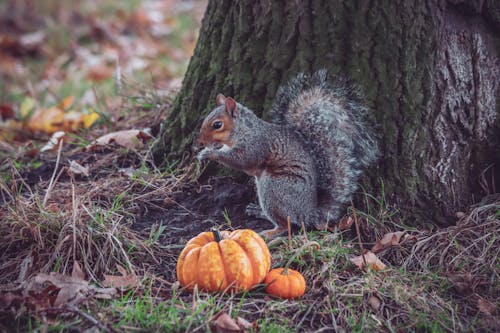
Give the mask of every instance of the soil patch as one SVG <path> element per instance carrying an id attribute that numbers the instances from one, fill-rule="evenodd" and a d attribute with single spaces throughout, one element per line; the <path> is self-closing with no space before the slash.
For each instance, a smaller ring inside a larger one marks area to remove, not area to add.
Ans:
<path id="1" fill-rule="evenodd" d="M 183 185 L 175 192 L 165 200 L 166 204 L 164 208 L 148 208 L 138 217 L 131 228 L 141 233 L 148 233 L 154 223 L 161 224 L 167 228 L 159 240 L 163 245 L 182 244 L 189 239 L 202 232 L 207 231 L 214 227 L 225 229 L 231 228 L 235 229 L 248 228 L 258 231 L 273 228 L 272 224 L 268 221 L 248 216 L 244 212 L 249 203 L 256 202 L 255 191 L 252 184 L 242 184 L 229 177 L 210 178 L 206 183 L 195 183 Z M 225 219 L 225 214 L 230 219 L 230 223 Z"/>

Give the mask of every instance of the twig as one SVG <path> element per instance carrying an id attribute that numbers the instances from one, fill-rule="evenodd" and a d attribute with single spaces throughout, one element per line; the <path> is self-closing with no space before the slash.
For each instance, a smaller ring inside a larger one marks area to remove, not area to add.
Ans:
<path id="1" fill-rule="evenodd" d="M 91 322 L 92 324 L 96 326 L 101 330 L 105 332 L 116 332 L 115 330 L 107 326 L 102 324 L 96 319 L 87 313 L 81 310 L 75 306 L 73 305 L 68 305 L 67 304 L 66 309 L 77 314 Z"/>
<path id="2" fill-rule="evenodd" d="M 75 195 L 75 187 L 73 175 L 71 175 L 71 179 L 72 199 L 73 212 L 72 215 L 73 237 L 73 260 L 76 260 L 76 227 L 77 207 Z"/>
<path id="3" fill-rule="evenodd" d="M 305 226 L 304 221 L 302 221 L 302 228 L 304 235 L 305 239 L 306 239 L 307 242 L 308 240 L 308 238 Z"/>
<path id="4" fill-rule="evenodd" d="M 61 139 L 59 142 L 59 145 L 57 154 L 56 165 L 55 165 L 53 173 L 47 189 L 46 195 L 45 195 L 42 206 L 45 208 L 47 202 L 50 197 L 51 189 L 52 191 L 53 184 L 56 174 L 56 173 L 60 160 L 61 153 L 63 141 L 65 140 Z"/>
<path id="5" fill-rule="evenodd" d="M 292 250 L 293 246 L 292 248 L 291 233 L 291 223 L 290 216 L 288 216 L 287 219 L 288 236 L 288 241 L 290 250 Z"/>
<path id="6" fill-rule="evenodd" d="M 305 241 L 307 243 L 309 243 L 309 241 L 306 230 L 305 225 L 303 220 L 302 222 L 302 227 L 304 235 Z M 310 245 L 309 250 L 309 251 L 312 257 L 312 248 Z"/>
<path id="7" fill-rule="evenodd" d="M 312 310 L 318 301 L 317 299 L 313 301 L 313 302 L 308 308 L 297 325 L 295 326 L 298 328 L 300 328 L 305 319 L 308 318 L 309 314 Z"/>
<path id="8" fill-rule="evenodd" d="M 367 267 L 367 263 L 364 254 L 364 250 L 363 248 L 361 239 L 359 226 L 357 217 L 354 205 L 351 199 L 351 202 L 353 217 L 357 234 L 358 242 L 360 248 L 362 259 L 363 259 L 364 267 Z"/>

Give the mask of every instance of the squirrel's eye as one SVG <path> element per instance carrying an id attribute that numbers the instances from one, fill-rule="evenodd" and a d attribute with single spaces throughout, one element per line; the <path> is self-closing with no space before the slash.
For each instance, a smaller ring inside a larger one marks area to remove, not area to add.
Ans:
<path id="1" fill-rule="evenodd" d="M 212 125 L 213 129 L 218 130 L 216 129 L 221 129 L 223 125 L 223 122 L 219 120 L 217 121 L 215 121 Z"/>

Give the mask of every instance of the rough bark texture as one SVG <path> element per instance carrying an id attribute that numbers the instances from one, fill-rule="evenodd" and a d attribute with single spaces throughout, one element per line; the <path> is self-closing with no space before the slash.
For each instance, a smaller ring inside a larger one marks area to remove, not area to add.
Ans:
<path id="1" fill-rule="evenodd" d="M 500 142 L 499 110 L 498 106 L 500 69 L 499 54 L 500 9 L 493 0 L 462 1 L 452 0 L 375 1 L 361 0 L 337 1 L 324 0 L 292 1 L 241 0 L 237 1 L 210 1 L 204 18 L 199 41 L 174 108 L 165 123 L 165 129 L 155 151 L 157 161 L 188 155 L 202 117 L 214 106 L 216 93 L 232 96 L 264 117 L 279 85 L 299 72 L 310 72 L 326 67 L 330 74 L 350 77 L 361 89 L 379 134 L 383 156 L 378 165 L 368 172 L 363 184 L 365 190 L 375 194 L 381 190 L 379 179 L 383 180 L 386 198 L 419 219 L 420 223 L 435 222 L 442 223 L 486 193 L 480 185 L 480 176 L 485 169 L 492 165 L 484 174 L 490 183 L 494 170 L 499 168 Z"/>

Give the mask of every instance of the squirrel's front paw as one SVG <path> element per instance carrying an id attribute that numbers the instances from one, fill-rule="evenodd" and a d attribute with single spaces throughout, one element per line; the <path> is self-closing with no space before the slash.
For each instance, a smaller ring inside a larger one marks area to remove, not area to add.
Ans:
<path id="1" fill-rule="evenodd" d="M 247 205 L 245 212 L 246 215 L 249 216 L 258 218 L 263 219 L 268 219 L 261 208 L 260 205 L 252 203 L 251 203 Z"/>
<path id="2" fill-rule="evenodd" d="M 197 156 L 198 161 L 201 162 L 206 159 L 209 159 L 211 154 L 212 154 L 214 150 L 215 149 L 206 147 L 199 152 Z"/>

